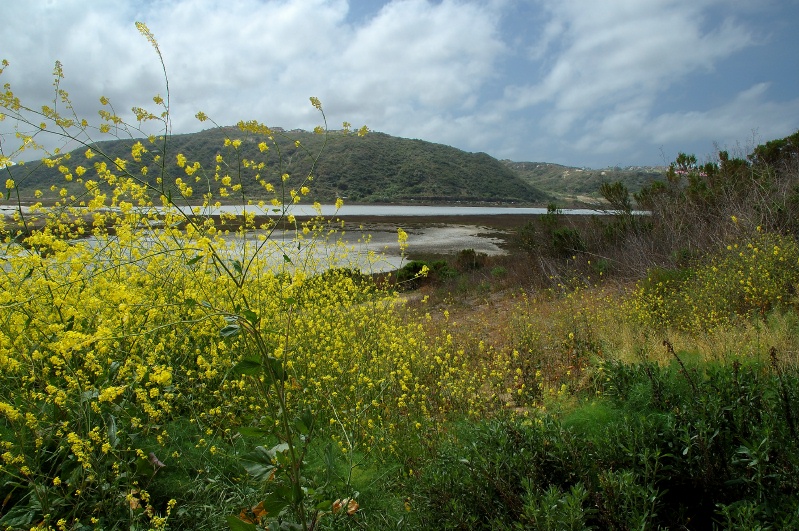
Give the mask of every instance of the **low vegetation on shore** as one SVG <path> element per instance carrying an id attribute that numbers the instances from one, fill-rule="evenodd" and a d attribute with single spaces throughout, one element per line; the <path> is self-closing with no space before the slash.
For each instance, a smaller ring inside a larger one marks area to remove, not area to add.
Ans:
<path id="1" fill-rule="evenodd" d="M 605 182 L 600 189 L 612 215 L 575 219 L 554 206 L 514 231 L 509 256 L 487 257 L 466 248 L 454 256 L 415 257 L 389 276 L 371 276 L 351 264 L 353 249 L 339 242 L 336 223 L 322 218 L 297 220 L 291 206 L 310 200 L 329 137 L 322 104 L 311 97 L 321 122 L 316 144 L 253 121 L 222 131 L 213 162 L 199 162 L 174 148 L 169 133 L 169 97 L 155 96 L 153 112 L 136 107 L 137 124 L 125 123 L 104 97 L 98 127 L 74 114 L 57 64 L 53 106 L 32 110 L 7 87 L 0 101 L 3 116 L 18 125 L 21 150 L 36 149 L 39 136 L 51 132 L 83 145 L 81 160 L 55 150 L 45 151 L 42 164 L 59 170 L 53 204 L 22 209 L 27 173 L 8 164 L 23 153 L 3 153 L 4 205 L 17 209 L 0 223 L 0 528 L 50 530 L 117 529 L 709 529 L 784 529 L 799 526 L 799 299 L 799 132 L 740 154 L 718 153 L 715 162 L 699 165 L 695 157 L 681 154 L 662 178 L 631 193 L 622 182 Z M 267 198 L 235 220 L 181 208 L 246 196 L 252 186 Z M 106 153 L 93 137 L 110 134 L 139 139 L 142 124 L 156 124 L 165 132 L 130 142 L 127 153 Z M 141 23 L 138 28 L 161 56 L 151 32 Z M 406 248 L 409 234 L 399 228 L 397 242 Z"/>

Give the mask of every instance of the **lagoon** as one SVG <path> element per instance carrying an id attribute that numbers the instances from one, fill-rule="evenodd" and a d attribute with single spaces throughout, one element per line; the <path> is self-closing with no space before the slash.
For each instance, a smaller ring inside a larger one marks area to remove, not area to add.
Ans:
<path id="1" fill-rule="evenodd" d="M 432 217 L 438 217 L 461 216 L 466 217 L 504 215 L 522 216 L 529 215 L 541 215 L 547 213 L 547 208 L 537 207 L 470 206 L 410 205 L 370 205 L 360 204 L 350 205 L 345 203 L 339 210 L 332 204 L 321 205 L 321 214 L 325 217 Z M 217 215 L 223 213 L 241 214 L 245 211 L 254 212 L 258 215 L 274 215 L 279 214 L 279 210 L 268 207 L 262 209 L 254 205 L 250 206 L 238 205 L 224 205 L 220 207 L 211 207 L 200 210 L 203 215 Z M 290 212 L 298 217 L 314 216 L 318 213 L 311 205 L 303 204 L 290 206 Z M 603 214 L 603 210 L 585 209 L 563 209 L 559 212 L 566 215 L 590 215 Z"/>
<path id="2" fill-rule="evenodd" d="M 331 204 L 321 206 L 321 216 L 330 219 L 341 219 L 345 224 L 333 239 L 351 247 L 356 262 L 360 263 L 361 267 L 372 271 L 391 270 L 401 266 L 406 260 L 419 256 L 438 254 L 454 254 L 463 249 L 471 249 L 489 255 L 506 254 L 503 244 L 509 232 L 491 222 L 492 218 L 519 216 L 519 220 L 506 223 L 505 227 L 523 225 L 525 216 L 536 216 L 546 214 L 548 209 L 538 207 L 486 206 L 392 205 L 344 204 L 340 209 Z M 198 215 L 217 216 L 224 213 L 241 215 L 246 211 L 259 216 L 278 217 L 281 211 L 270 206 L 262 208 L 255 205 L 224 205 L 219 207 L 184 207 L 185 212 L 192 210 Z M 310 204 L 289 205 L 287 212 L 299 218 L 315 216 L 319 214 Z M 565 215 L 603 215 L 606 211 L 589 209 L 564 209 L 559 212 Z M 402 252 L 397 240 L 397 230 L 401 226 L 408 234 L 408 248 Z M 382 257 L 377 264 L 369 264 L 367 258 L 372 253 Z M 278 240 L 290 239 L 290 233 L 274 234 Z M 10 214 L 13 208 L 0 208 L 0 214 Z"/>

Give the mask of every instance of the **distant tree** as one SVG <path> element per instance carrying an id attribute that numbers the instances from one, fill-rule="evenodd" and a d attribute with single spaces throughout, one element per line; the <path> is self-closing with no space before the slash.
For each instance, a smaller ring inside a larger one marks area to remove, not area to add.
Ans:
<path id="1" fill-rule="evenodd" d="M 629 192 L 626 186 L 619 181 L 613 183 L 603 182 L 600 186 L 600 194 L 610 205 L 612 209 L 621 214 L 631 214 L 632 210 L 632 204 Z"/>
<path id="2" fill-rule="evenodd" d="M 639 207 L 650 211 L 655 230 L 653 243 L 667 256 L 692 254 L 724 244 L 733 231 L 761 229 L 783 233 L 799 234 L 799 132 L 785 138 L 768 142 L 756 148 L 745 158 L 731 156 L 727 151 L 719 151 L 714 162 L 699 164 L 695 155 L 680 153 L 667 170 L 664 181 L 656 181 L 640 190 L 634 197 Z M 612 204 L 619 204 L 621 191 L 609 185 L 602 190 Z"/>

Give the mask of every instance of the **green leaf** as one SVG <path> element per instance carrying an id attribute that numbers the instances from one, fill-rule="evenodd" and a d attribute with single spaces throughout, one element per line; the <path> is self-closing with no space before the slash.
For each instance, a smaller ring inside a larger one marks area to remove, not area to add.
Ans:
<path id="1" fill-rule="evenodd" d="M 240 332 L 240 326 L 236 324 L 229 324 L 224 327 L 220 330 L 220 334 L 223 338 L 230 337 L 236 335 Z"/>
<path id="2" fill-rule="evenodd" d="M 14 506 L 0 519 L 0 523 L 11 528 L 20 528 L 29 526 L 37 515 L 37 511 L 27 506 L 19 507 L 21 506 Z"/>
<path id="3" fill-rule="evenodd" d="M 313 429 L 315 422 L 315 417 L 310 407 L 308 407 L 302 412 L 301 419 L 306 426 L 307 426 L 309 430 Z"/>
<path id="4" fill-rule="evenodd" d="M 283 366 L 282 360 L 274 357 L 269 356 L 267 360 L 270 370 L 270 375 L 273 376 L 276 381 L 284 381 L 288 378 Z"/>
<path id="5" fill-rule="evenodd" d="M 257 313 L 249 309 L 246 309 L 241 312 L 242 314 L 247 320 L 249 322 L 253 325 L 257 325 L 259 321 L 259 318 Z"/>
<path id="6" fill-rule="evenodd" d="M 254 438 L 262 438 L 270 434 L 270 430 L 262 428 L 254 427 L 243 427 L 238 429 L 239 434 L 243 437 Z"/>
<path id="7" fill-rule="evenodd" d="M 332 509 L 332 505 L 333 501 L 331 500 L 321 500 L 314 508 L 318 511 L 329 511 Z"/>
<path id="8" fill-rule="evenodd" d="M 108 424 L 108 440 L 111 446 L 115 448 L 118 444 L 119 440 L 118 441 L 117 427 L 114 415 L 109 415 Z"/>
<path id="9" fill-rule="evenodd" d="M 254 524 L 245 522 L 236 516 L 229 515 L 226 518 L 230 531 L 257 531 L 257 526 Z"/>
<path id="10" fill-rule="evenodd" d="M 284 262 L 288 263 L 292 263 L 292 260 L 287 256 L 289 255 L 283 254 L 283 256 Z"/>
<path id="11" fill-rule="evenodd" d="M 236 273 L 241 274 L 242 272 L 242 263 L 238 260 L 234 260 L 232 265 Z"/>
<path id="12" fill-rule="evenodd" d="M 283 509 L 289 505 L 290 500 L 284 496 L 280 488 L 267 496 L 263 503 L 263 508 L 268 512 L 266 513 L 276 515 L 280 513 Z"/>
<path id="13" fill-rule="evenodd" d="M 308 435 L 309 431 L 310 431 L 309 428 L 301 418 L 297 418 L 294 423 L 294 427 L 297 432 L 298 433 L 302 435 Z"/>
<path id="14" fill-rule="evenodd" d="M 300 415 L 300 417 L 295 420 L 294 426 L 298 433 L 302 435 L 308 435 L 313 428 L 314 422 L 315 419 L 309 407 Z"/>
<path id="15" fill-rule="evenodd" d="M 186 265 L 192 265 L 196 263 L 203 258 L 201 255 L 198 255 L 193 258 L 189 259 L 186 263 Z"/>
<path id="16" fill-rule="evenodd" d="M 188 307 L 191 308 L 195 308 L 193 307 L 197 306 L 197 301 L 191 298 L 188 298 L 184 300 L 184 304 Z"/>
<path id="17" fill-rule="evenodd" d="M 241 375 L 256 376 L 261 374 L 263 370 L 263 366 L 260 361 L 260 357 L 253 355 L 244 358 L 233 367 L 233 373 L 236 375 Z"/>
<path id="18" fill-rule="evenodd" d="M 274 472 L 276 467 L 274 463 L 275 454 L 272 450 L 268 450 L 262 446 L 257 446 L 255 450 L 242 456 L 240 460 L 243 466 L 250 476 L 257 481 L 265 481 L 271 478 Z"/>
<path id="19" fill-rule="evenodd" d="M 135 462 L 135 475 L 142 477 L 151 477 L 153 474 L 153 466 L 146 457 L 138 457 Z"/>

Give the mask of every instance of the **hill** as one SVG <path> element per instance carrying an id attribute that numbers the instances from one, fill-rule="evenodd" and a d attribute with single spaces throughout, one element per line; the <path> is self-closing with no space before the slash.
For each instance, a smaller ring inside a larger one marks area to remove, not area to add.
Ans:
<path id="1" fill-rule="evenodd" d="M 662 179 L 667 167 L 636 167 L 595 169 L 572 167 L 542 162 L 515 162 L 503 159 L 504 164 L 513 171 L 526 183 L 544 191 L 553 196 L 558 204 L 594 204 L 601 201 L 599 190 L 602 182 L 622 182 L 631 193 L 637 192 L 657 179 Z"/>
<path id="2" fill-rule="evenodd" d="M 364 137 L 338 131 L 327 134 L 327 144 L 313 172 L 312 197 L 320 202 L 330 202 L 341 196 L 352 202 L 406 203 L 411 202 L 440 203 L 444 202 L 542 204 L 553 199 L 507 165 L 484 153 L 469 153 L 452 147 L 419 140 L 400 138 L 381 133 L 370 133 Z M 221 127 L 190 134 L 171 136 L 164 158 L 168 183 L 179 177 L 188 182 L 184 171 L 175 164 L 177 154 L 183 154 L 190 164 L 197 160 L 204 169 L 195 174 L 213 177 L 217 154 L 222 153 L 228 165 L 234 162 L 231 149 L 223 147 L 226 138 L 242 140 L 239 152 L 243 159 L 264 160 L 257 145 L 267 139 L 263 136 L 243 132 L 237 127 Z M 312 159 L 306 153 L 319 153 L 326 136 L 298 130 L 286 132 L 276 128 L 263 174 L 276 185 L 284 172 L 302 178 L 312 170 Z M 59 169 L 37 162 L 10 168 L 22 194 L 31 198 L 37 189 L 44 193 L 43 200 L 56 199 L 58 188 L 67 187 L 68 194 L 78 196 L 86 191 L 78 178 L 66 183 Z M 104 141 L 95 145 L 95 151 L 103 151 L 109 166 L 117 157 L 130 161 L 134 139 Z M 83 166 L 88 168 L 85 179 L 96 179 L 93 168 L 100 156 L 88 161 L 83 147 L 70 153 L 69 167 Z M 147 177 L 152 183 L 160 172 L 159 164 L 151 161 L 161 143 L 144 141 L 150 156 Z M 243 179 L 241 193 L 252 200 L 264 197 L 255 179 Z M 224 168 L 236 182 L 235 172 Z M 202 181 L 195 188 L 197 198 Z M 234 202 L 238 199 L 231 195 L 229 201 Z"/>

